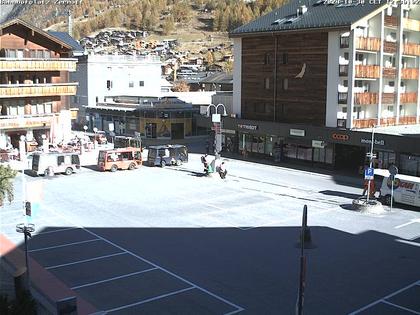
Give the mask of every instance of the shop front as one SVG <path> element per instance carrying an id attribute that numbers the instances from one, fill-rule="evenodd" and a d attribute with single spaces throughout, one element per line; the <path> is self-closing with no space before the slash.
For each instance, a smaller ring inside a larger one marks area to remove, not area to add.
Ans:
<path id="1" fill-rule="evenodd" d="M 287 162 L 304 164 L 339 170 L 346 170 L 352 173 L 363 172 L 364 167 L 370 163 L 367 153 L 371 151 L 372 133 L 343 129 L 301 125 L 282 124 L 271 122 L 246 120 L 224 117 L 223 122 L 222 134 L 223 148 L 230 153 L 236 153 L 256 158 L 271 159 L 275 162 Z M 374 138 L 373 152 L 375 157 L 372 162 L 374 167 L 387 169 L 391 165 L 396 165 L 402 173 L 416 176 L 420 176 L 420 138 L 380 133 L 375 133 Z M 196 121 L 201 126 L 210 126 L 209 119 L 203 118 Z"/>

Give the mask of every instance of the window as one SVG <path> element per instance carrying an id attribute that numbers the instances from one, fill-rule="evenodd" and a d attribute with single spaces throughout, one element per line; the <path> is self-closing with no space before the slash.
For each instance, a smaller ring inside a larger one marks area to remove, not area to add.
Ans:
<path id="1" fill-rule="evenodd" d="M 340 36 L 340 48 L 349 48 L 349 37 L 348 35 L 346 36 Z"/>
<path id="2" fill-rule="evenodd" d="M 289 79 L 285 78 L 284 77 L 282 86 L 284 91 L 287 91 L 288 89 L 288 80 Z"/>
<path id="3" fill-rule="evenodd" d="M 355 85 L 353 86 L 361 88 L 363 87 L 363 81 L 361 80 L 355 80 Z"/>
<path id="4" fill-rule="evenodd" d="M 392 106 L 387 106 L 387 109 L 389 112 L 393 112 L 394 108 L 393 110 L 394 107 L 391 105 Z"/>
<path id="5" fill-rule="evenodd" d="M 364 58 L 363 54 L 359 53 L 356 53 L 356 59 L 355 57 L 356 61 L 358 61 L 362 62 Z"/>
<path id="6" fill-rule="evenodd" d="M 45 113 L 50 114 L 48 113 L 52 113 L 52 103 L 46 103 L 44 104 L 45 106 Z"/>
<path id="7" fill-rule="evenodd" d="M 111 80 L 107 80 L 107 81 L 106 85 L 108 90 L 110 90 L 112 87 L 112 81 Z"/>
<path id="8" fill-rule="evenodd" d="M 347 113 L 347 108 L 348 107 L 344 106 L 342 108 L 342 113 Z"/>
<path id="9" fill-rule="evenodd" d="M 264 57 L 264 63 L 265 65 L 269 65 L 271 62 L 271 55 L 270 53 L 266 53 Z"/>
<path id="10" fill-rule="evenodd" d="M 129 88 L 133 88 L 134 86 L 134 81 L 129 81 Z"/>
<path id="11" fill-rule="evenodd" d="M 344 80 L 343 82 L 343 86 L 346 87 L 348 87 L 348 80 Z"/>
<path id="12" fill-rule="evenodd" d="M 283 53 L 283 64 L 287 64 L 288 62 L 288 53 Z"/>
<path id="13" fill-rule="evenodd" d="M 344 58 L 345 60 L 349 60 L 349 52 L 345 52 L 344 54 Z"/>
<path id="14" fill-rule="evenodd" d="M 139 81 L 139 85 L 140 87 L 144 87 L 144 81 Z"/>
<path id="15" fill-rule="evenodd" d="M 393 81 L 389 81 L 388 85 L 391 87 L 394 87 L 395 86 L 395 82 Z"/>
<path id="16" fill-rule="evenodd" d="M 267 89 L 271 88 L 270 87 L 270 79 L 269 78 L 265 78 L 264 84 L 264 88 Z"/>
<path id="17" fill-rule="evenodd" d="M 51 52 L 47 50 L 45 50 L 44 53 L 44 58 L 47 59 L 51 58 Z"/>

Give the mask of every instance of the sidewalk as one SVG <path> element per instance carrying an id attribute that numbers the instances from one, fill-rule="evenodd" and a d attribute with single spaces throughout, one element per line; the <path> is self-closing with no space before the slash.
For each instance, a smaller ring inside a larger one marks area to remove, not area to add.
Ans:
<path id="1" fill-rule="evenodd" d="M 320 174 L 332 177 L 337 183 L 341 183 L 356 187 L 363 187 L 364 180 L 362 176 L 357 174 L 351 174 L 347 171 L 339 171 L 326 169 L 314 166 L 298 164 L 287 162 L 275 162 L 271 159 L 257 158 L 258 157 L 249 156 L 246 158 L 239 154 L 223 152 L 222 151 L 221 158 L 225 158 L 239 160 L 244 162 L 248 162 L 257 163 L 294 170 L 303 172 L 314 173 Z"/>

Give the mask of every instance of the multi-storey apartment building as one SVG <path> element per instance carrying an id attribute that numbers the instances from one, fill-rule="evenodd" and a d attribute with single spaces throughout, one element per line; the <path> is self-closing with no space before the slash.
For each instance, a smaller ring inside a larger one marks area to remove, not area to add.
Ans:
<path id="1" fill-rule="evenodd" d="M 274 11 L 234 30 L 229 34 L 234 42 L 234 66 L 233 111 L 237 119 L 224 118 L 225 140 L 226 146 L 249 154 L 274 156 L 277 161 L 292 160 L 339 168 L 344 167 L 356 170 L 365 163 L 366 153 L 370 151 L 372 126 L 375 126 L 374 150 L 378 157 L 376 163 L 383 167 L 396 163 L 404 173 L 420 174 L 420 138 L 401 136 L 419 127 L 420 107 L 419 99 L 420 7 L 382 2 L 378 5 L 368 1 L 331 1 L 317 0 L 301 1 L 293 0 Z"/>
<path id="2" fill-rule="evenodd" d="M 21 136 L 24 135 L 28 141 L 35 140 L 40 144 L 43 136 L 48 138 L 52 141 L 61 141 L 70 130 L 71 121 L 68 96 L 76 94 L 77 83 L 69 83 L 69 72 L 76 70 L 77 59 L 69 58 L 72 49 L 69 45 L 48 33 L 21 20 L 13 20 L 0 25 L 0 106 L 1 110 L 0 121 L 0 148 L 6 147 L 9 143 L 16 147 Z"/>
<path id="3" fill-rule="evenodd" d="M 79 109 L 78 122 L 81 124 L 95 125 L 95 123 L 86 121 L 87 116 L 85 109 L 87 106 L 91 107 L 95 106 L 97 102 L 104 102 L 106 97 L 125 95 L 126 96 L 155 96 L 157 97 L 161 95 L 161 62 L 159 56 L 142 56 L 120 55 L 85 55 L 78 58 L 77 71 L 71 74 L 70 78 L 80 84 L 76 95 L 72 98 L 71 103 L 72 107 Z"/>

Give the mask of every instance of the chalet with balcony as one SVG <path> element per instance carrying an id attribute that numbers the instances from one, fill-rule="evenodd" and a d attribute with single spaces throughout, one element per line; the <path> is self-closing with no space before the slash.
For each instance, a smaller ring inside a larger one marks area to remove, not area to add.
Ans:
<path id="1" fill-rule="evenodd" d="M 224 119 L 225 129 L 235 130 L 236 134 L 225 134 L 226 141 L 236 143 L 237 151 L 258 155 L 273 156 L 276 161 L 291 160 L 332 167 L 357 169 L 365 163 L 365 153 L 370 150 L 372 126 L 382 131 L 388 127 L 390 132 L 376 133 L 376 137 L 385 137 L 378 141 L 374 140 L 378 158 L 376 162 L 384 168 L 393 163 L 399 165 L 405 173 L 420 175 L 420 139 L 403 137 L 401 131 L 391 132 L 401 125 L 419 129 L 420 115 L 419 93 L 420 45 L 420 6 L 386 2 L 379 4 L 340 1 L 327 3 L 322 0 L 297 1 L 291 0 L 285 5 L 231 32 L 230 36 L 234 42 L 233 112 L 239 119 Z M 408 167 L 409 161 L 417 160 L 416 164 Z"/>
<path id="2" fill-rule="evenodd" d="M 77 83 L 69 82 L 69 73 L 76 70 L 77 59 L 70 58 L 72 47 L 58 38 L 19 19 L 15 19 L 0 25 L 0 148 L 4 148 L 9 143 L 18 148 L 19 137 L 24 135 L 28 141 L 36 141 L 40 144 L 44 135 L 52 142 L 59 142 L 65 139 L 70 131 L 71 125 L 69 107 L 69 97 L 76 94 Z"/>

